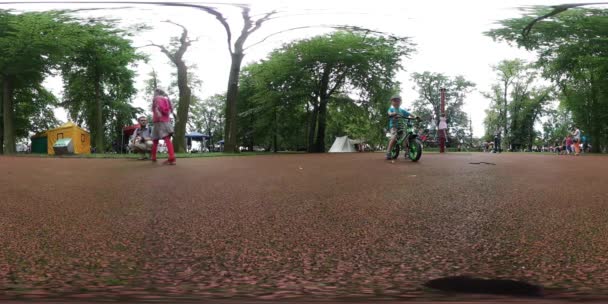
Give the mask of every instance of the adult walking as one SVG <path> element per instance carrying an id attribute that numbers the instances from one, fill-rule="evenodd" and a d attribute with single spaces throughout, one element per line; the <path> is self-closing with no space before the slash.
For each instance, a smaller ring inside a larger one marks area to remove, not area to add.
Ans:
<path id="1" fill-rule="evenodd" d="M 165 92 L 159 89 L 155 89 L 152 107 L 153 117 L 153 122 L 154 126 L 152 132 L 153 144 L 151 154 L 152 161 L 156 161 L 157 152 L 159 141 L 162 138 L 168 150 L 168 160 L 162 164 L 175 165 L 176 162 L 173 145 L 171 141 L 171 137 L 173 134 L 173 128 L 170 122 L 170 115 L 172 112 L 172 106 L 170 101 Z"/>
<path id="2" fill-rule="evenodd" d="M 574 130 L 572 133 L 572 135 L 574 143 L 575 154 L 576 156 L 580 155 L 581 133 L 581 132 L 579 128 L 575 125 L 574 126 Z"/>

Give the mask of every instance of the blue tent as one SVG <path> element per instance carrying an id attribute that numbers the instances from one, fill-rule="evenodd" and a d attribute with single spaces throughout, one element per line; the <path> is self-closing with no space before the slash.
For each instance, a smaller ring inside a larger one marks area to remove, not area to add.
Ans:
<path id="1" fill-rule="evenodd" d="M 224 140 L 220 140 L 220 141 L 216 143 L 222 145 L 224 144 Z"/>
<path id="2" fill-rule="evenodd" d="M 205 140 L 209 139 L 209 136 L 198 132 L 192 132 L 187 134 L 186 133 L 185 137 L 190 140 L 197 140 L 202 141 L 200 140 Z"/>
<path id="3" fill-rule="evenodd" d="M 205 144 L 205 143 L 209 138 L 209 136 L 198 132 L 193 132 L 186 134 L 185 137 L 187 141 L 187 146 L 190 148 L 192 145 L 192 141 L 200 141 L 201 143 L 201 149 Z"/>

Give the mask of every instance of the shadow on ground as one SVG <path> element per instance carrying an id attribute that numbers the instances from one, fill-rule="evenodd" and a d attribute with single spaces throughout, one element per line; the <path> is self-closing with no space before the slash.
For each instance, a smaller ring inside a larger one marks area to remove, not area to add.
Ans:
<path id="1" fill-rule="evenodd" d="M 543 291 L 542 287 L 520 281 L 501 279 L 484 279 L 465 276 L 454 276 L 450 277 L 441 278 L 429 281 L 424 284 L 427 287 L 445 292 L 475 294 L 483 294 L 502 295 L 524 297 L 543 297 Z"/>

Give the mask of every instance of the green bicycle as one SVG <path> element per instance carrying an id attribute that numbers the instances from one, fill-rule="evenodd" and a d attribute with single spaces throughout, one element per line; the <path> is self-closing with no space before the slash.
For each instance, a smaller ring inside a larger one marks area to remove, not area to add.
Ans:
<path id="1" fill-rule="evenodd" d="M 397 114 L 396 119 L 398 119 L 397 136 L 397 141 L 390 152 L 390 156 L 393 160 L 398 158 L 402 146 L 404 149 L 404 154 L 407 150 L 405 157 L 410 159 L 411 161 L 416 162 L 421 158 L 422 154 L 422 143 L 419 139 L 412 120 L 414 120 L 413 118 L 403 117 Z"/>

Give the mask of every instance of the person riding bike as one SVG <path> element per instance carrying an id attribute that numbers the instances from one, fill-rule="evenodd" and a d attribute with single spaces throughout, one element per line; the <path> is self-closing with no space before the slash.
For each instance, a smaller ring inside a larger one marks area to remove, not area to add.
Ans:
<path id="1" fill-rule="evenodd" d="M 419 119 L 419 117 L 413 115 L 400 107 L 402 101 L 401 96 L 396 96 L 391 97 L 391 106 L 388 111 L 389 119 L 389 126 L 390 138 L 387 151 L 386 158 L 387 160 L 391 160 L 391 151 L 393 147 L 397 141 L 397 137 L 399 126 L 399 117 Z M 407 153 L 405 157 L 407 158 Z"/>

